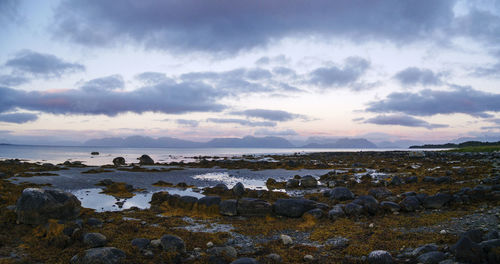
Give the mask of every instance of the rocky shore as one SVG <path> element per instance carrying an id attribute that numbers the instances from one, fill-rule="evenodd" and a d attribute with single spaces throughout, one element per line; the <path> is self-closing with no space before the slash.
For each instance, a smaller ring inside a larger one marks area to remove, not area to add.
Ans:
<path id="1" fill-rule="evenodd" d="M 374 152 L 297 154 L 260 157 L 247 156 L 240 159 L 221 159 L 214 157 L 200 157 L 195 163 L 157 163 L 145 154 L 131 164 L 119 156 L 111 164 L 97 167 L 88 167 L 79 162 L 65 162 L 57 165 L 34 163 L 17 160 L 0 161 L 0 263 L 7 263 L 377 263 L 500 263 L 500 153 L 462 153 L 430 152 Z M 144 186 L 133 186 L 139 179 L 120 182 L 107 179 L 106 174 L 115 171 L 133 172 L 134 177 L 145 177 L 157 173 L 174 174 L 180 170 L 203 168 L 220 168 L 234 170 L 248 169 L 257 172 L 263 170 L 326 170 L 319 176 L 303 175 L 267 179 L 263 188 L 247 188 L 243 183 L 196 186 L 196 182 L 182 178 L 170 183 L 172 177 L 153 182 L 158 186 L 182 189 L 190 188 L 203 195 L 198 196 L 173 194 L 167 191 L 154 192 L 148 209 L 133 208 L 111 212 L 99 212 L 82 206 L 80 200 L 71 193 L 56 189 L 52 186 L 12 180 L 52 176 L 57 182 L 58 172 L 75 168 L 82 168 L 81 177 L 99 175 L 101 180 L 95 183 L 97 188 L 121 201 L 139 193 Z"/>

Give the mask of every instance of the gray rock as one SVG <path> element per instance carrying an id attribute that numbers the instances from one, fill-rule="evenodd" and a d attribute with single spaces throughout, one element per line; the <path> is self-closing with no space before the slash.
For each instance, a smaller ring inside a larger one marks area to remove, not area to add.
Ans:
<path id="1" fill-rule="evenodd" d="M 318 209 L 320 208 L 317 208 L 310 210 L 304 213 L 304 216 L 311 216 L 316 219 L 321 219 L 325 215 L 323 211 L 324 210 Z"/>
<path id="2" fill-rule="evenodd" d="M 244 185 L 240 182 L 238 182 L 232 189 L 233 194 L 238 197 L 242 197 L 244 195 L 245 191 Z"/>
<path id="3" fill-rule="evenodd" d="M 482 248 L 476 243 L 471 240 L 467 237 L 463 235 L 456 244 L 451 247 L 451 251 L 454 252 L 456 260 L 460 262 L 471 263 L 475 264 L 476 263 L 480 263 L 482 258 L 483 254 Z"/>
<path id="4" fill-rule="evenodd" d="M 348 246 L 349 244 L 349 239 L 342 237 L 334 237 L 336 238 L 331 238 L 325 241 L 325 244 L 330 245 L 336 248 L 343 248 Z"/>
<path id="5" fill-rule="evenodd" d="M 226 246 L 222 247 L 213 247 L 207 250 L 207 253 L 214 256 L 227 258 L 232 259 L 238 258 L 237 257 L 237 251 L 234 247 L 230 246 Z"/>
<path id="6" fill-rule="evenodd" d="M 335 205 L 328 213 L 328 218 L 332 220 L 336 220 L 339 218 L 345 217 L 346 215 L 343 209 L 343 206 L 339 205 Z"/>
<path id="7" fill-rule="evenodd" d="M 218 196 L 207 196 L 200 198 L 197 203 L 200 207 L 200 205 L 203 206 L 207 207 L 218 206 L 221 202 L 221 198 Z"/>
<path id="8" fill-rule="evenodd" d="M 376 214 L 379 208 L 378 202 L 373 196 L 369 195 L 363 195 L 365 196 L 361 196 L 355 199 L 353 202 L 354 203 L 361 205 L 366 212 L 372 215 Z"/>
<path id="9" fill-rule="evenodd" d="M 179 237 L 174 235 L 165 235 L 161 237 L 161 245 L 164 251 L 171 252 L 184 253 L 186 248 L 185 249 L 185 244 L 183 240 Z"/>
<path id="10" fill-rule="evenodd" d="M 98 233 L 86 233 L 83 237 L 83 241 L 86 245 L 94 248 L 97 247 L 101 247 L 105 246 L 107 242 L 107 238 L 102 234 Z"/>
<path id="11" fill-rule="evenodd" d="M 350 203 L 346 205 L 343 208 L 346 215 L 351 217 L 355 216 L 354 217 L 361 215 L 363 212 L 363 206 L 360 205 L 355 203 Z"/>
<path id="12" fill-rule="evenodd" d="M 368 263 L 373 264 L 392 264 L 393 262 L 393 260 L 391 255 L 389 252 L 382 250 L 376 250 L 371 252 L 370 252 L 367 259 Z"/>
<path id="13" fill-rule="evenodd" d="M 243 198 L 239 200 L 238 199 L 237 210 L 238 215 L 245 216 L 265 216 L 271 214 L 272 214 L 272 206 L 267 201 L 253 198 Z"/>
<path id="14" fill-rule="evenodd" d="M 411 255 L 416 257 L 422 254 L 433 251 L 437 251 L 438 249 L 438 247 L 434 244 L 426 244 L 428 245 L 421 246 L 415 249 L 411 252 Z"/>
<path id="15" fill-rule="evenodd" d="M 466 236 L 467 237 L 472 241 L 476 243 L 481 243 L 479 242 L 483 241 L 483 233 L 481 230 L 477 229 L 472 229 L 462 234 L 462 236 Z"/>
<path id="16" fill-rule="evenodd" d="M 397 203 L 389 201 L 382 201 L 380 204 L 380 206 L 383 210 L 391 212 L 399 212 L 401 209 L 400 205 L 397 204 Z"/>
<path id="17" fill-rule="evenodd" d="M 336 187 L 326 192 L 324 194 L 331 198 L 329 199 L 340 201 L 352 200 L 355 196 L 354 195 L 348 188 L 344 187 Z"/>
<path id="18" fill-rule="evenodd" d="M 151 240 L 146 238 L 136 238 L 131 241 L 132 246 L 134 246 L 136 247 L 140 250 L 146 249 L 150 244 L 151 242 Z"/>
<path id="19" fill-rule="evenodd" d="M 198 202 L 198 198 L 191 196 L 182 196 L 178 199 L 177 204 L 177 205 L 180 209 L 181 208 L 189 210 L 192 209 L 197 202 Z"/>
<path id="20" fill-rule="evenodd" d="M 230 199 L 232 200 L 223 200 L 219 205 L 219 212 L 221 215 L 230 216 L 236 216 L 237 214 L 237 204 L 238 204 L 236 200 Z"/>
<path id="21" fill-rule="evenodd" d="M 393 185 L 398 186 L 402 184 L 403 184 L 403 183 L 402 179 L 398 176 L 395 176 L 391 179 L 390 184 Z"/>
<path id="22" fill-rule="evenodd" d="M 295 218 L 301 217 L 304 213 L 315 208 L 316 208 L 316 202 L 311 200 L 300 198 L 291 198 L 287 199 L 279 199 L 274 203 L 273 208 L 274 206 L 274 211 L 277 215 L 290 217 Z"/>
<path id="23" fill-rule="evenodd" d="M 22 223 L 35 225 L 44 224 L 50 219 L 67 220 L 74 219 L 79 215 L 81 208 L 81 203 L 73 194 L 57 190 L 45 190 L 37 188 L 26 188 L 22 193 L 16 204 L 17 222 Z"/>
<path id="24" fill-rule="evenodd" d="M 409 196 L 402 200 L 399 205 L 400 205 L 403 211 L 409 212 L 413 212 L 419 209 L 420 209 L 420 202 L 416 196 Z"/>
<path id="25" fill-rule="evenodd" d="M 102 227 L 103 223 L 102 220 L 95 218 L 88 218 L 86 222 L 87 225 L 94 227 Z"/>
<path id="26" fill-rule="evenodd" d="M 252 258 L 250 258 L 244 257 L 246 258 L 241 258 L 236 260 L 230 263 L 233 264 L 259 264 L 259 263 L 256 259 Z"/>
<path id="27" fill-rule="evenodd" d="M 300 186 L 303 188 L 316 188 L 318 184 L 317 180 L 312 176 L 308 175 L 303 177 L 302 177 L 300 181 Z"/>
<path id="28" fill-rule="evenodd" d="M 218 183 L 220 184 L 216 184 L 213 189 L 218 192 L 224 192 L 228 190 L 229 190 L 229 189 L 226 184 L 222 183 Z"/>
<path id="29" fill-rule="evenodd" d="M 114 158 L 112 162 L 113 162 L 113 164 L 117 167 L 121 166 L 125 166 L 126 164 L 126 162 L 124 158 L 122 157 L 118 157 Z"/>
<path id="30" fill-rule="evenodd" d="M 281 256 L 275 253 L 272 253 L 265 256 L 265 258 L 271 263 L 281 263 L 283 261 Z"/>
<path id="31" fill-rule="evenodd" d="M 442 176 L 437 178 L 433 181 L 437 184 L 450 183 L 452 182 L 452 181 L 451 177 L 447 176 Z"/>
<path id="32" fill-rule="evenodd" d="M 426 197 L 423 201 L 423 206 L 428 209 L 438 209 L 442 207 L 450 201 L 451 201 L 452 197 L 452 196 L 448 194 L 438 193 L 438 194 L 431 196 Z"/>
<path id="33" fill-rule="evenodd" d="M 298 188 L 300 184 L 300 181 L 297 179 L 289 179 L 286 183 L 286 188 Z"/>
<path id="34" fill-rule="evenodd" d="M 433 251 L 422 254 L 417 259 L 417 260 L 419 263 L 428 264 L 437 264 L 445 259 L 445 255 L 443 252 L 437 251 Z"/>
<path id="35" fill-rule="evenodd" d="M 155 164 L 153 159 L 149 156 L 145 154 L 143 155 L 142 156 L 138 158 L 140 166 L 141 165 L 153 165 Z"/>
<path id="36" fill-rule="evenodd" d="M 412 176 L 408 177 L 405 179 L 405 183 L 408 184 L 413 183 L 417 183 L 418 181 L 418 177 L 416 176 Z"/>
<path id="37" fill-rule="evenodd" d="M 95 248 L 86 250 L 82 256 L 75 255 L 75 256 L 71 258 L 70 263 L 73 264 L 114 264 L 121 263 L 126 256 L 125 252 L 116 248 L 112 247 L 102 247 L 100 248 Z"/>
<path id="38" fill-rule="evenodd" d="M 372 196 L 376 198 L 377 199 L 382 199 L 392 195 L 392 192 L 386 188 L 382 187 L 378 187 L 380 188 L 374 188 L 370 189 L 368 193 Z"/>

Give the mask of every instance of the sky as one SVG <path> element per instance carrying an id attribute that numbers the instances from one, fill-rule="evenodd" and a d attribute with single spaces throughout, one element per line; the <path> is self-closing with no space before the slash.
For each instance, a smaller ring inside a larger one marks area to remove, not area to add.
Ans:
<path id="1" fill-rule="evenodd" d="M 500 2 L 492 0 L 407 0 L 270 1 L 252 0 L 168 0 L 164 1 L 62 0 L 0 0 L 0 141 L 14 143 L 82 142 L 94 138 L 131 136 L 170 137 L 202 141 L 217 137 L 278 136 L 297 141 L 309 138 L 362 137 L 376 141 L 414 140 L 426 142 L 444 142 L 459 138 L 500 138 Z"/>

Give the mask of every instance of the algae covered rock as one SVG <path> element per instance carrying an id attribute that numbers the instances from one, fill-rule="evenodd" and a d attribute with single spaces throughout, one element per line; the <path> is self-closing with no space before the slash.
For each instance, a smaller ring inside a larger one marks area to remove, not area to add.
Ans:
<path id="1" fill-rule="evenodd" d="M 117 157 L 115 158 L 114 158 L 112 162 L 113 162 L 114 165 L 118 167 L 119 166 L 125 166 L 126 164 L 125 159 L 122 157 Z"/>
<path id="2" fill-rule="evenodd" d="M 70 259 L 70 264 L 110 264 L 121 263 L 126 256 L 125 252 L 116 248 L 112 247 L 103 247 L 99 248 L 94 248 L 87 250 L 81 255 L 76 255 Z"/>
<path id="3" fill-rule="evenodd" d="M 317 180 L 312 176 L 310 175 L 309 175 L 302 177 L 300 180 L 300 187 L 305 188 L 316 188 L 318 184 Z"/>
<path id="4" fill-rule="evenodd" d="M 278 199 L 274 204 L 274 211 L 277 215 L 290 217 L 297 218 L 302 216 L 306 212 L 316 208 L 316 202 L 307 199 L 299 198 L 291 198 L 289 199 Z"/>
<path id="5" fill-rule="evenodd" d="M 225 200 L 220 203 L 219 208 L 219 212 L 221 215 L 230 216 L 236 216 L 237 214 L 237 200 L 231 199 L 229 200 Z"/>
<path id="6" fill-rule="evenodd" d="M 259 264 L 259 263 L 256 259 L 252 258 L 248 258 L 244 257 L 246 258 L 241 258 L 236 260 L 230 263 L 233 264 Z"/>
<path id="7" fill-rule="evenodd" d="M 45 190 L 37 188 L 26 188 L 22 193 L 16 204 L 17 221 L 20 223 L 30 224 L 35 225 L 47 223 L 48 219 L 68 220 L 76 218 L 79 214 L 81 209 L 81 203 L 73 194 L 57 190 Z"/>
<path id="8" fill-rule="evenodd" d="M 264 216 L 268 215 L 272 213 L 272 208 L 271 204 L 264 200 L 252 198 L 243 198 L 238 201 L 237 208 L 238 215 L 247 216 Z"/>
<path id="9" fill-rule="evenodd" d="M 94 248 L 97 247 L 101 247 L 105 246 L 107 242 L 107 238 L 103 234 L 97 233 L 86 233 L 83 237 L 83 241 L 86 245 Z"/>
<path id="10" fill-rule="evenodd" d="M 354 199 L 355 196 L 354 195 L 348 188 L 344 187 L 336 187 L 324 193 L 324 195 L 328 197 L 330 197 L 330 199 L 340 201 L 350 200 Z"/>
<path id="11" fill-rule="evenodd" d="M 174 235 L 165 235 L 161 237 L 161 245 L 164 251 L 171 252 L 184 253 L 186 249 L 184 241 L 179 237 Z"/>
<path id="12" fill-rule="evenodd" d="M 140 166 L 141 165 L 154 165 L 154 160 L 149 156 L 145 154 L 143 155 L 142 156 L 138 158 Z"/>
<path id="13" fill-rule="evenodd" d="M 393 262 L 393 260 L 391 255 L 389 252 L 382 250 L 377 250 L 370 252 L 367 259 L 369 264 L 392 264 Z"/>

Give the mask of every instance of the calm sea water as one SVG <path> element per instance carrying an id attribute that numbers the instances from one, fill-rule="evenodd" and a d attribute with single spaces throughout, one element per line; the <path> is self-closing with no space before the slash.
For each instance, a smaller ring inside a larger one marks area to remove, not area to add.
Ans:
<path id="1" fill-rule="evenodd" d="M 162 162 L 179 161 L 192 161 L 194 156 L 210 156 L 229 157 L 245 155 L 278 154 L 286 154 L 316 152 L 342 152 L 375 151 L 406 150 L 408 149 L 324 149 L 292 148 L 128 148 L 106 147 L 72 147 L 50 146 L 31 146 L 9 145 L 0 145 L 0 159 L 14 159 L 14 158 L 37 162 L 61 163 L 67 160 L 76 161 L 81 161 L 88 165 L 98 165 L 111 164 L 114 157 L 123 156 L 128 163 L 137 162 L 137 158 L 144 154 L 151 156 L 156 161 Z M 94 151 L 98 151 L 101 155 L 90 155 Z"/>

